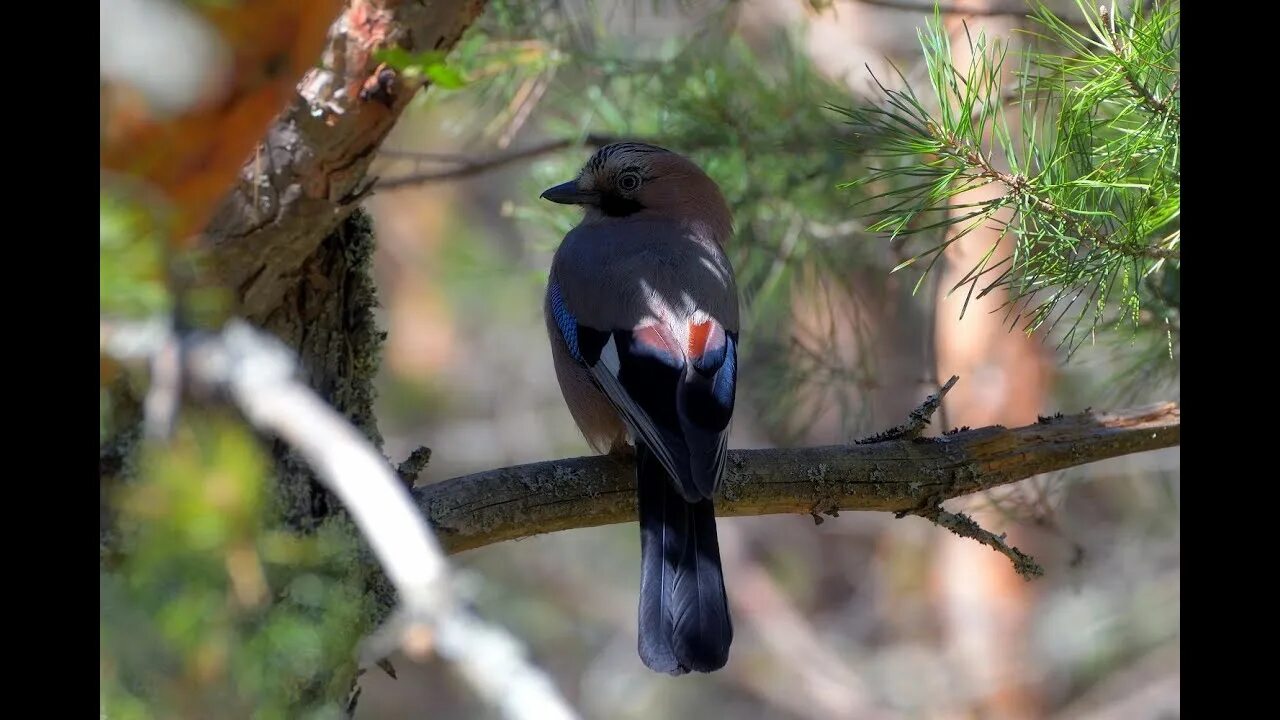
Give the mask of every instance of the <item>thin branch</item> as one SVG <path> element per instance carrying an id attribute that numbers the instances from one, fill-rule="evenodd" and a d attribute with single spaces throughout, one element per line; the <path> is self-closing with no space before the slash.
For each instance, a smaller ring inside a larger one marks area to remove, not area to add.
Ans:
<path id="1" fill-rule="evenodd" d="M 972 4 L 964 2 L 937 2 L 939 13 L 945 14 L 968 15 L 978 17 L 1012 16 L 1019 17 L 1026 16 L 1030 13 L 1024 3 L 1016 3 Z M 855 0 L 860 4 L 911 12 L 927 13 L 932 14 L 934 10 L 934 2 L 916 2 L 912 0 Z"/>
<path id="2" fill-rule="evenodd" d="M 1164 100 L 1157 98 L 1140 80 L 1133 65 L 1129 60 L 1123 39 L 1115 25 L 1109 10 L 1105 5 L 1099 8 L 1102 27 L 1106 29 L 1106 39 L 1112 52 L 1121 63 L 1126 81 L 1135 97 L 1152 113 L 1167 117 L 1176 129 L 1180 126 L 1180 115 L 1170 112 L 1169 102 L 1177 91 L 1178 85 L 1176 81 Z"/>
<path id="3" fill-rule="evenodd" d="M 479 157 L 458 153 L 423 152 L 388 149 L 378 151 L 385 157 L 424 162 L 454 165 L 444 169 L 419 172 L 378 180 L 375 187 L 381 191 L 392 190 L 415 185 L 463 179 L 519 162 L 566 150 L 584 147 L 595 148 L 625 140 L 662 145 L 664 141 L 654 138 L 625 137 L 599 133 L 590 133 L 582 137 L 572 137 L 549 140 L 526 148 Z M 777 146 L 779 151 L 802 152 L 813 148 L 813 144 L 801 141 Z M 701 142 L 680 148 L 684 152 L 723 147 L 723 142 Z M 862 226 L 854 222 L 831 228 L 819 228 L 829 233 L 857 232 Z"/>
<path id="4" fill-rule="evenodd" d="M 918 407 L 910 412 L 906 423 L 900 425 L 862 440 L 854 441 L 858 444 L 867 444 L 883 442 L 898 439 L 912 440 L 920 437 L 932 416 L 941 406 L 945 396 L 959 380 L 958 376 L 953 375 L 935 394 L 931 395 Z"/>
<path id="5" fill-rule="evenodd" d="M 938 9 L 941 14 L 977 17 L 1010 17 L 1019 18 L 1030 17 L 1031 13 L 1026 2 L 1015 2 L 993 3 L 995 4 L 960 2 L 937 2 Z M 932 14 L 934 10 L 934 2 L 917 2 L 910 0 L 853 0 L 861 4 L 908 12 L 916 12 L 924 14 Z M 1088 23 L 1081 19 L 1075 18 L 1070 19 L 1062 18 L 1068 25 L 1078 28 L 1088 28 Z"/>
<path id="6" fill-rule="evenodd" d="M 421 446 L 412 451 L 407 458 L 397 466 L 396 473 L 407 488 L 412 488 L 420 474 L 424 471 L 431 458 L 432 452 L 430 448 Z"/>
<path id="7" fill-rule="evenodd" d="M 1034 559 L 1017 549 L 1005 543 L 1005 534 L 997 535 L 983 528 L 968 515 L 951 513 L 936 505 L 929 508 L 916 511 L 915 514 L 928 519 L 961 537 L 973 539 L 1007 556 L 1013 564 L 1016 572 L 1028 580 L 1042 576 L 1044 571 Z"/>
<path id="8" fill-rule="evenodd" d="M 442 548 L 414 507 L 405 485 L 377 450 L 356 429 L 296 376 L 296 358 L 278 340 L 239 321 L 229 323 L 219 335 L 193 334 L 175 339 L 164 321 L 147 324 L 113 323 L 105 320 L 100 323 L 100 350 L 121 360 L 150 358 L 177 343 L 181 345 L 181 377 L 192 390 L 205 393 L 226 392 L 252 424 L 297 448 L 328 488 L 341 500 L 364 535 L 398 593 L 400 605 L 389 622 L 365 642 L 365 657 L 372 663 L 399 647 L 416 657 L 433 648 L 451 662 L 482 696 L 496 704 L 508 719 L 576 718 L 545 675 L 528 663 L 518 642 L 504 631 L 477 618 L 454 597 L 449 569 Z"/>
<path id="9" fill-rule="evenodd" d="M 583 138 L 563 138 L 549 141 L 523 149 L 493 155 L 483 158 L 471 158 L 461 155 L 438 155 L 426 153 L 413 153 L 402 151 L 392 151 L 388 154 L 398 157 L 431 161 L 454 162 L 457 166 L 449 169 L 410 174 L 388 179 L 380 179 L 375 186 L 380 190 L 388 190 L 421 184 L 466 178 L 513 163 L 577 147 L 599 147 L 622 139 L 614 136 L 599 134 L 589 134 Z"/>
<path id="10" fill-rule="evenodd" d="M 1180 250 L 1158 247 L 1131 248 L 1118 243 L 1111 237 L 1036 192 L 1032 182 L 1025 175 L 1004 172 L 995 167 L 990 158 L 964 143 L 953 135 L 935 127 L 936 139 L 946 144 L 951 155 L 977 170 L 978 176 L 988 181 L 997 181 L 1005 187 L 1005 196 L 1020 204 L 1033 206 L 1074 231 L 1076 235 L 1092 243 L 1095 247 L 1112 249 L 1126 255 L 1162 260 L 1180 260 Z"/>
<path id="11" fill-rule="evenodd" d="M 960 431 L 940 437 L 808 448 L 739 450 L 729 452 L 724 481 L 715 501 L 718 517 L 824 513 L 834 516 L 847 509 L 912 513 L 934 507 L 947 499 L 975 493 L 1059 469 L 1078 466 L 1118 456 L 1177 446 L 1180 442 L 1180 406 L 1173 402 L 1108 414 L 1085 412 L 1013 429 L 996 426 Z M 614 456 L 590 456 L 543 462 L 492 470 L 416 488 L 412 493 L 449 553 L 459 552 L 499 542 L 568 529 L 636 521 L 637 514 L 633 463 Z"/>

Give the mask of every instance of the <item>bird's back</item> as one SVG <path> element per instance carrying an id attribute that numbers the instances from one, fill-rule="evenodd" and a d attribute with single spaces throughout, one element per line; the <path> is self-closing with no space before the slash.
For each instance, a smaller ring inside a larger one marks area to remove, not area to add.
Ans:
<path id="1" fill-rule="evenodd" d="M 669 311 L 677 318 L 689 317 L 698 309 L 714 318 L 732 332 L 738 329 L 738 300 L 732 270 L 727 256 L 704 228 L 687 223 L 649 219 L 579 226 L 567 234 L 552 263 L 552 279 L 559 284 L 564 301 L 581 322 L 596 327 L 631 327 Z"/>

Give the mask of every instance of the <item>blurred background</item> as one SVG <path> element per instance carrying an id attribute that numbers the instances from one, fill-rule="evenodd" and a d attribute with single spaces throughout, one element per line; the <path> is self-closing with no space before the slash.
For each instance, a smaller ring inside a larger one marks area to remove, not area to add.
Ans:
<path id="1" fill-rule="evenodd" d="M 544 188 L 571 178 L 594 149 L 589 136 L 643 138 L 693 156 L 721 185 L 734 208 L 738 235 L 732 254 L 745 297 L 744 357 L 731 448 L 840 443 L 892 426 L 951 373 L 962 377 L 933 432 L 963 425 L 1026 425 L 1040 415 L 1178 399 L 1177 360 L 1166 333 L 1101 332 L 1069 358 L 1053 336 L 1020 334 L 976 300 L 960 320 L 963 297 L 945 292 L 994 240 L 978 231 L 954 246 L 918 289 L 919 271 L 888 272 L 916 250 L 865 230 L 852 206 L 861 197 L 837 186 L 866 172 L 833 105 L 850 106 L 875 97 L 871 72 L 882 82 L 925 81 L 918 32 L 930 14 L 899 3 L 772 0 L 614 3 L 493 1 L 454 55 L 468 84 L 424 93 L 385 143 L 374 173 L 393 184 L 368 201 L 379 241 L 375 269 L 387 335 L 377 412 L 391 459 L 427 444 L 435 453 L 421 483 L 500 466 L 589 453 L 565 408 L 552 370 L 541 310 L 549 258 L 576 212 L 536 199 Z M 649 673 L 635 657 L 638 533 L 635 524 L 569 531 L 470 551 L 454 558 L 470 575 L 474 600 L 485 614 L 515 630 L 576 706 L 589 717 L 894 718 L 1175 718 L 1179 716 L 1179 460 L 1175 449 L 1086 466 L 953 503 L 1043 563 L 1046 577 L 1024 583 L 1003 556 L 916 519 L 852 512 L 816 525 L 810 517 L 721 518 L 720 534 L 737 633 L 730 666 L 715 675 L 673 679 Z M 487 712 L 437 668 L 396 660 L 399 679 L 368 673 L 358 718 L 485 717 Z M 1013 11 L 964 17 L 969 32 L 1017 41 L 1022 4 L 969 2 L 961 7 Z M 961 48 L 966 30 L 957 15 L 946 26 Z M 1069 2 L 1051 5 L 1068 18 L 1080 10 Z"/>
<path id="2" fill-rule="evenodd" d="M 894 239 L 872 229 L 866 203 L 884 188 L 848 185 L 889 161 L 870 157 L 843 109 L 884 102 L 882 85 L 932 97 L 920 36 L 934 6 L 925 0 L 491 0 L 445 61 L 419 58 L 432 79 L 382 145 L 372 171 L 381 184 L 363 204 L 374 225 L 378 326 L 386 331 L 375 412 L 386 454 L 395 464 L 421 445 L 434 451 L 420 485 L 501 466 L 590 453 L 560 398 L 541 312 L 551 254 L 580 211 L 537 199 L 543 189 L 572 178 L 597 146 L 612 139 L 642 139 L 691 156 L 719 183 L 735 213 L 734 262 L 743 306 L 739 393 L 730 448 L 842 444 L 896 425 L 949 375 L 961 376 L 928 430 L 1034 423 L 1039 416 L 1179 401 L 1179 265 L 1145 278 L 1120 270 L 1117 295 L 1104 303 L 1076 296 L 1063 305 L 1086 323 L 1049 323 L 1031 333 L 1006 313 L 1004 289 L 971 297 L 965 279 L 975 264 L 1009 258 L 1013 243 L 987 227 L 976 229 L 938 254 L 907 262 L 949 238 L 947 228 Z M 672 678 L 647 671 L 635 653 L 640 534 L 635 523 L 559 532 L 453 555 L 465 594 L 484 617 L 511 630 L 586 718 L 908 719 L 1180 718 L 1180 461 L 1176 447 L 1079 467 L 946 503 L 1035 557 L 1046 574 L 1027 583 L 1003 555 L 916 518 L 854 511 L 816 523 L 810 515 L 719 519 L 718 528 L 736 634 L 729 665 L 715 674 Z M 167 455 L 145 452 L 136 460 L 147 480 L 120 505 L 144 530 L 125 571 L 102 573 L 102 698 L 112 717 L 207 716 L 320 717 L 298 702 L 345 692 L 347 676 L 329 677 L 324 669 L 345 661 L 367 611 L 362 585 L 330 581 L 360 564 L 340 538 L 263 530 L 271 479 L 266 454 L 227 418 L 215 414 L 182 428 Z M 103 0 L 103 73 L 139 74 L 157 82 L 148 92 L 181 107 L 202 74 L 230 72 L 224 49 L 157 0 Z M 103 310 L 145 316 L 168 310 L 157 230 L 103 189 Z M 360 678 L 359 719 L 497 717 L 444 664 L 395 656 L 396 679 L 373 667 Z M 998 38 L 1013 51 L 1038 40 L 1022 0 L 954 0 L 939 19 L 955 63 L 966 66 L 971 40 Z M 133 430 L 111 427 L 110 383 L 124 380 L 104 361 L 100 440 L 105 448 Z M 1047 6 L 1081 28 L 1085 13 L 1075 0 L 1055 0 Z M 324 8 L 307 21 L 323 28 L 337 13 Z M 1001 82 L 1012 85 L 1019 61 L 1011 58 Z M 139 34 L 141 19 L 169 29 Z M 219 159 L 238 172 L 240 156 Z"/>

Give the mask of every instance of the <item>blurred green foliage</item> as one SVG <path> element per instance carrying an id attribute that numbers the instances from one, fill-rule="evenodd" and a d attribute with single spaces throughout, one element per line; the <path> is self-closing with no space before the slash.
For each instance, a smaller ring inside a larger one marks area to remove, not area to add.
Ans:
<path id="1" fill-rule="evenodd" d="M 333 670 L 351 667 L 355 644 L 366 629 L 371 610 L 357 574 L 361 566 L 348 530 L 329 525 L 306 537 L 281 529 L 272 507 L 268 458 L 240 420 L 209 412 L 187 415 L 168 446 L 144 445 L 139 462 L 139 477 L 117 491 L 118 523 L 129 544 L 118 566 L 102 570 L 100 616 L 101 709 L 110 718 L 230 717 L 280 718 L 340 716 L 334 700 L 349 691 L 351 675 Z"/>
<path id="2" fill-rule="evenodd" d="M 1005 43 L 961 33 L 976 60 L 970 68 L 953 65 L 951 42 L 937 21 L 920 31 L 921 48 L 899 80 L 861 97 L 817 72 L 802 36 L 780 31 L 765 43 L 726 31 L 736 16 L 729 2 L 682 30 L 684 37 L 640 47 L 602 29 L 626 9 L 590 2 L 572 8 L 554 3 L 493 3 L 451 59 L 463 67 L 483 67 L 497 57 L 513 58 L 499 72 L 477 73 L 471 87 L 438 102 L 473 102 L 472 113 L 496 118 L 481 128 L 459 127 L 462 143 L 501 137 L 533 90 L 539 91 L 538 133 L 554 138 L 621 137 L 646 139 L 692 156 L 721 186 L 734 212 L 738 232 L 730 250 L 744 300 L 745 349 L 756 369 L 778 379 L 758 402 L 787 440 L 804 428 L 783 428 L 800 394 L 818 392 L 826 403 L 850 400 L 841 415 L 868 416 L 859 395 L 830 390 L 852 386 L 870 390 L 884 373 L 871 353 L 840 350 L 824 320 L 851 323 L 858 348 L 884 346 L 886 329 L 858 321 L 859 307 L 892 303 L 932 313 L 932 298 L 907 299 L 901 291 L 981 295 L 998 287 L 1010 290 L 1008 326 L 1059 344 L 1064 362 L 1083 344 L 1097 345 L 1107 354 L 1116 392 L 1130 398 L 1175 385 L 1179 366 L 1179 261 L 1159 255 L 1179 248 L 1178 5 L 1165 1 L 1130 16 L 1113 16 L 1080 4 L 1085 31 L 1036 2 L 1020 81 L 1011 87 L 1003 78 Z M 526 177 L 518 200 L 508 210 L 537 249 L 549 252 L 577 220 L 576 210 L 535 200 L 542 189 L 573 176 L 591 148 L 575 148 L 539 158 Z M 935 288 L 919 258 L 935 262 L 950 243 L 984 223 L 1004 228 L 1017 244 L 1012 259 L 1002 263 L 986 258 L 956 287 Z M 999 181 L 984 164 L 993 157 L 1011 164 L 1005 171 L 1026 183 L 989 202 L 960 207 L 956 194 Z M 799 301 L 815 323 L 794 323 Z M 995 213 L 1014 209 L 1013 222 Z M 904 284 L 889 275 L 910 272 Z"/>
<path id="3" fill-rule="evenodd" d="M 394 47 L 375 51 L 375 58 L 402 72 L 407 76 L 426 79 L 435 87 L 446 89 L 457 89 L 466 86 L 466 80 L 458 69 L 445 62 L 445 53 L 438 51 L 427 51 L 419 53 L 411 53 L 399 47 Z"/>
<path id="4" fill-rule="evenodd" d="M 869 353 L 851 357 L 832 351 L 836 333 L 819 322 L 811 333 L 792 325 L 796 302 L 840 304 L 853 297 L 891 298 L 911 291 L 914 281 L 897 288 L 889 271 L 941 240 L 941 227 L 908 239 L 864 227 L 857 204 L 883 192 L 874 182 L 838 189 L 847 179 L 867 176 L 876 161 L 864 153 L 886 134 L 859 138 L 830 107 L 859 108 L 865 103 L 817 73 L 797 35 L 781 34 L 763 48 L 716 31 L 723 19 L 713 15 L 683 43 L 671 41 L 645 54 L 602 37 L 592 19 L 568 17 L 563 3 L 494 1 L 447 59 L 438 53 L 390 53 L 381 60 L 431 79 L 438 89 L 418 96 L 417 104 L 468 103 L 468 110 L 453 116 L 462 141 L 494 141 L 520 122 L 518 98 L 543 93 L 537 131 L 552 138 L 584 138 L 589 133 L 644 138 L 690 155 L 718 181 L 734 211 L 738 235 L 731 250 L 744 298 L 745 351 L 768 382 L 754 382 L 757 405 L 778 424 L 794 416 L 795 396 L 805 387 L 821 387 L 826 402 L 846 402 L 841 385 L 874 385 L 878 369 Z M 101 572 L 101 710 L 110 718 L 225 717 L 332 717 L 350 685 L 353 651 L 372 611 L 347 528 L 327 525 L 304 537 L 278 527 L 268 460 L 242 420 L 203 411 L 185 413 L 171 446 L 144 446 L 137 477 L 111 497 L 127 544 L 119 562 Z M 158 229 L 148 212 L 104 190 L 100 202 L 100 296 L 104 314 L 146 317 L 171 310 Z M 1097 335 L 1123 346 L 1134 384 L 1150 383 L 1161 367 L 1177 372 L 1178 263 L 1166 263 L 1157 274 L 1144 265 L 1121 265 L 1113 277 L 1128 296 L 1141 299 L 1123 317 L 1138 319 L 1139 333 L 1107 333 L 1115 324 L 1099 326 Z M 466 326 L 479 327 L 524 295 L 514 283 L 487 282 L 511 264 L 478 238 L 483 229 L 456 222 L 441 261 L 451 269 L 441 281 L 457 300 Z M 538 159 L 508 211 L 539 251 L 549 252 L 577 220 L 576 210 L 535 200 L 542 189 L 574 176 L 591 149 L 577 148 Z M 1116 107 L 1117 77 L 1128 65 L 1061 67 L 1067 89 L 1073 74 L 1098 71 L 1106 81 L 1098 103 L 1064 106 L 1116 154 L 1132 150 L 1125 125 L 1112 136 L 1106 118 L 1141 118 L 1142 107 Z M 1123 209 L 1131 165 L 1103 164 L 1109 188 L 1090 185 L 1078 165 L 1069 178 L 1046 173 L 1044 180 L 1062 184 L 1081 202 L 1107 194 Z M 1176 181 L 1151 208 L 1176 225 Z M 112 435 L 110 395 L 100 393 L 100 442 Z M 858 326 L 859 347 L 873 347 L 883 329 Z M 1169 222 L 1145 222 L 1142 241 L 1168 231 Z M 1079 146 L 1059 143 L 1064 158 L 1080 161 Z M 555 624 L 530 608 L 529 626 Z M 545 265 L 519 281 L 542 284 Z M 404 405 L 433 402 L 405 394 Z M 939 64 L 933 82 L 950 83 Z"/>
<path id="5" fill-rule="evenodd" d="M 102 314 L 143 317 L 166 311 L 169 307 L 169 297 L 165 283 L 160 238 L 149 213 L 137 205 L 124 200 L 121 194 L 104 190 L 100 195 L 100 301 Z"/>
<path id="6" fill-rule="evenodd" d="M 337 718 L 354 681 L 356 644 L 370 628 L 375 606 L 365 587 L 367 563 L 349 526 L 334 521 L 304 535 L 283 527 L 270 457 L 243 418 L 216 404 L 187 404 L 171 443 L 138 442 L 139 403 L 150 380 L 144 372 L 103 357 L 100 378 L 100 474 L 103 521 L 100 572 L 100 709 L 107 718 Z M 164 201 L 124 176 L 105 175 L 100 194 L 100 299 L 102 318 L 112 321 L 181 315 L 187 326 L 216 328 L 228 314 L 230 294 L 200 273 L 200 253 L 169 246 L 171 210 Z"/>
<path id="7" fill-rule="evenodd" d="M 105 457 L 124 453 L 122 469 L 103 493 L 110 509 L 113 543 L 100 571 L 100 706 L 105 718 L 223 717 L 240 718 L 339 717 L 340 701 L 351 688 L 355 647 L 373 615 L 351 529 L 329 524 L 306 536 L 282 528 L 273 490 L 269 458 L 244 420 L 217 406 L 186 407 L 172 442 L 135 445 L 136 401 L 122 402 L 121 390 L 140 398 L 148 378 L 104 360 L 100 398 L 100 443 Z M 107 182 L 100 195 L 100 298 L 104 317 L 142 318 L 173 313 L 169 271 L 194 268 L 195 256 L 167 259 L 163 204 L 140 201 L 115 182 Z M 225 311 L 227 294 L 217 287 L 183 287 L 183 308 L 188 322 L 213 323 Z"/>

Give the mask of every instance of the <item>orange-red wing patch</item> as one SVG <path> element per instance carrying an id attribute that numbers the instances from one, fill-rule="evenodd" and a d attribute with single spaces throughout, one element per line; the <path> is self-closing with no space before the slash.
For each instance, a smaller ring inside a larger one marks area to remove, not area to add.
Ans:
<path id="1" fill-rule="evenodd" d="M 718 323 L 713 320 L 709 319 L 699 323 L 690 323 L 688 341 L 688 359 L 695 360 L 701 358 L 705 352 L 718 348 L 723 342 L 723 332 Z"/>
<path id="2" fill-rule="evenodd" d="M 668 354 L 677 359 L 680 355 L 678 344 L 666 329 L 659 325 L 654 324 L 636 328 L 633 334 L 636 340 L 654 349 Z"/>

